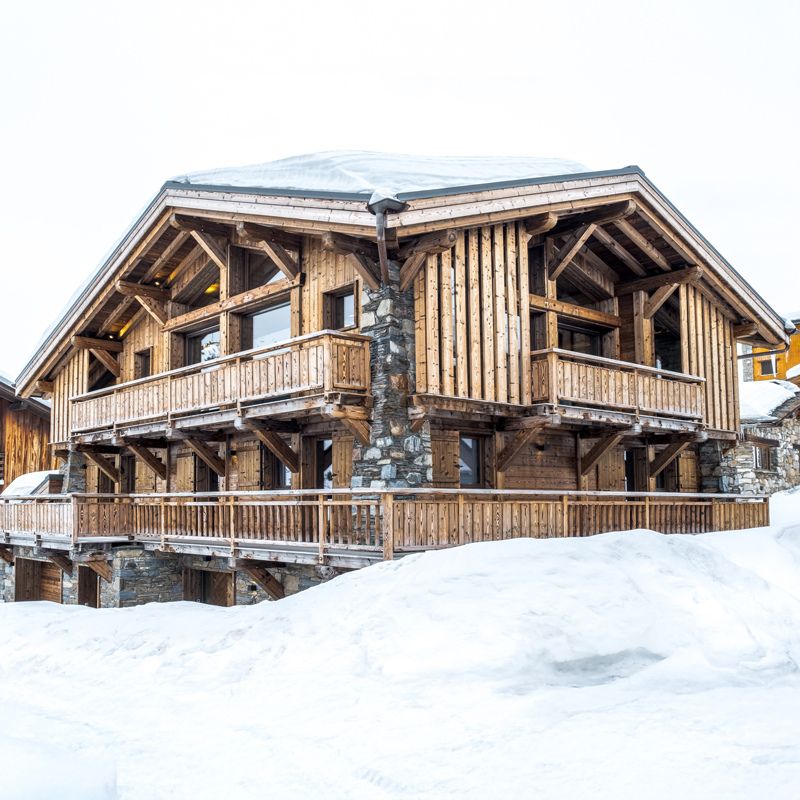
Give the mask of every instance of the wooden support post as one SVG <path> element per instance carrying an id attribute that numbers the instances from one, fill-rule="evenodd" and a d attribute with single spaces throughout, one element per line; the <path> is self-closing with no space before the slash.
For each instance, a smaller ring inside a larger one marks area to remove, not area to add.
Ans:
<path id="1" fill-rule="evenodd" d="M 84 566 L 88 567 L 108 583 L 111 583 L 113 579 L 113 573 L 112 568 L 108 561 L 104 558 L 100 559 L 91 559 L 85 562 L 79 562 Z"/>
<path id="2" fill-rule="evenodd" d="M 166 548 L 166 510 L 165 499 L 162 495 L 160 499 L 159 508 L 159 516 L 161 549 L 163 552 Z"/>
<path id="3" fill-rule="evenodd" d="M 390 492 L 382 493 L 382 514 L 384 522 L 383 531 L 383 556 L 384 560 L 393 560 L 394 556 L 394 495 Z"/>
<path id="4" fill-rule="evenodd" d="M 229 515 L 229 525 L 230 547 L 231 549 L 230 558 L 235 559 L 236 555 L 236 511 L 235 498 L 230 496 L 228 504 Z"/>
<path id="5" fill-rule="evenodd" d="M 220 477 L 224 477 L 225 473 L 225 463 L 219 457 L 206 443 L 199 440 L 187 437 L 184 442 L 206 465 Z"/>
<path id="6" fill-rule="evenodd" d="M 273 601 L 285 598 L 285 591 L 282 583 L 278 580 L 264 567 L 260 565 L 247 563 L 240 560 L 236 564 L 237 569 L 248 575 Z"/>
<path id="7" fill-rule="evenodd" d="M 71 514 L 71 523 L 72 527 L 71 534 L 71 538 L 73 547 L 74 549 L 77 544 L 79 536 L 80 522 L 80 510 L 78 500 L 73 494 L 70 499 L 72 513 Z"/>
<path id="8" fill-rule="evenodd" d="M 581 474 L 586 475 L 599 460 L 619 443 L 625 435 L 625 431 L 615 431 L 597 441 L 587 454 L 581 458 Z"/>

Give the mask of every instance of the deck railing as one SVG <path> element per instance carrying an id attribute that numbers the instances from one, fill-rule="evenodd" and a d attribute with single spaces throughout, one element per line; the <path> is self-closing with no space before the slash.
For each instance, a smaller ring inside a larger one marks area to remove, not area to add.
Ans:
<path id="1" fill-rule="evenodd" d="M 766 496 L 705 494 L 432 489 L 376 491 L 340 489 L 321 492 L 317 490 L 192 494 L 42 496 L 23 501 L 0 498 L 0 530 L 8 542 L 10 536 L 63 540 L 74 543 L 121 536 L 143 542 L 156 542 L 162 550 L 181 543 L 210 544 L 234 556 L 237 549 L 254 543 L 295 546 L 316 553 L 321 564 L 331 550 L 347 550 L 367 556 L 390 558 L 398 553 L 514 538 L 582 537 L 609 531 L 648 528 L 664 533 L 696 533 L 757 527 L 769 524 L 769 504 Z"/>
<path id="2" fill-rule="evenodd" d="M 361 335 L 334 331 L 321 331 L 269 346 L 244 352 L 117 385 L 78 396 L 71 400 L 71 431 L 75 433 L 137 423 L 170 419 L 174 417 L 284 397 L 338 392 L 366 394 L 370 386 L 369 338 Z"/>
<path id="3" fill-rule="evenodd" d="M 696 376 L 553 348 L 532 352 L 532 403 L 546 403 L 556 406 L 563 404 L 604 408 L 637 414 L 664 416 L 701 421 L 703 417 L 703 387 L 704 379 Z"/>

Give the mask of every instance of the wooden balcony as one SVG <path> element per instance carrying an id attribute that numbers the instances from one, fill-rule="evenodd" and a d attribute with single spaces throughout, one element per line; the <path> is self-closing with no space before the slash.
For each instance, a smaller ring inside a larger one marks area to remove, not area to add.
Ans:
<path id="1" fill-rule="evenodd" d="M 703 378 L 632 363 L 557 349 L 550 349 L 532 352 L 532 403 L 549 405 L 560 410 L 573 408 L 594 409 L 599 416 L 607 411 L 640 417 L 662 418 L 685 423 L 702 423 L 704 418 Z"/>
<path id="2" fill-rule="evenodd" d="M 580 537 L 616 530 L 647 528 L 664 533 L 692 533 L 750 528 L 769 525 L 769 498 L 762 496 L 651 493 L 417 489 L 382 492 L 343 489 L 318 491 L 189 494 L 41 496 L 30 500 L 0 500 L 0 545 L 33 545 L 65 550 L 96 549 L 103 543 L 134 540 L 156 550 L 275 561 L 356 567 L 407 553 L 471 543 L 516 538 Z"/>
<path id="3" fill-rule="evenodd" d="M 332 331 L 323 331 L 293 339 L 268 347 L 244 352 L 77 396 L 71 400 L 71 431 L 72 435 L 101 430 L 114 430 L 144 423 L 171 423 L 177 418 L 225 410 L 235 412 L 243 407 L 290 398 L 328 398 L 333 395 L 367 396 L 370 384 L 369 337 Z M 305 406 L 297 405 L 286 410 L 292 412 Z"/>

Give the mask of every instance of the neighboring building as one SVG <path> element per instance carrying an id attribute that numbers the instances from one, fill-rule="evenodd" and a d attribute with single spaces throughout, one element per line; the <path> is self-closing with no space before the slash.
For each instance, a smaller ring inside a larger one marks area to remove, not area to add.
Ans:
<path id="1" fill-rule="evenodd" d="M 794 312 L 786 318 L 787 327 L 790 331 L 788 347 L 776 348 L 753 348 L 752 371 L 745 374 L 745 379 L 758 381 L 771 380 L 789 380 L 800 385 L 800 328 L 800 312 Z M 795 330 L 790 330 L 793 325 Z"/>
<path id="2" fill-rule="evenodd" d="M 47 403 L 37 399 L 21 399 L 16 396 L 13 382 L 0 374 L 0 492 L 17 478 L 25 473 L 45 470 L 56 464 L 49 448 L 50 409 Z"/>
<path id="3" fill-rule="evenodd" d="M 742 437 L 737 446 L 725 450 L 719 466 L 714 469 L 713 481 L 722 483 L 727 491 L 745 494 L 770 494 L 800 485 L 800 387 L 785 380 L 747 382 L 741 386 L 741 407 Z"/>
<path id="4" fill-rule="evenodd" d="M 7 550 L 18 557 L 60 559 L 70 588 L 79 582 L 74 568 L 103 576 L 103 590 L 90 586 L 83 594 L 110 605 L 182 597 L 226 604 L 279 595 L 347 568 L 425 548 L 516 536 L 581 535 L 648 525 L 664 532 L 744 527 L 765 522 L 766 504 L 735 498 L 693 498 L 709 459 L 718 466 L 720 446 L 735 444 L 739 429 L 736 342 L 776 349 L 786 344 L 783 322 L 636 167 L 592 173 L 571 162 L 529 159 L 427 159 L 360 153 L 308 156 L 254 167 L 186 176 L 166 184 L 65 312 L 19 377 L 19 393 L 51 397 L 53 451 L 63 461 L 68 491 L 111 494 L 48 503 L 49 522 L 32 532 L 25 505 L 4 506 Z M 80 586 L 62 594 L 81 603 Z M 34 571 L 25 584 L 41 594 Z"/>

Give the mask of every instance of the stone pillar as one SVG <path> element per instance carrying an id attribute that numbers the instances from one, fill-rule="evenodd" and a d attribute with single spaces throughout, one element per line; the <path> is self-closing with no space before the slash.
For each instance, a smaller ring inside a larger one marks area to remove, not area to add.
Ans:
<path id="1" fill-rule="evenodd" d="M 84 455 L 80 452 L 71 448 L 68 452 L 68 457 L 61 470 L 64 475 L 62 493 L 66 494 L 77 493 L 81 493 L 86 491 L 86 460 Z"/>
<path id="2" fill-rule="evenodd" d="M 698 463 L 700 474 L 701 491 L 717 493 L 727 493 L 738 494 L 743 492 L 740 484 L 741 474 L 737 469 L 736 448 L 733 443 L 710 440 L 700 445 L 698 449 Z"/>
<path id="3" fill-rule="evenodd" d="M 390 261 L 390 282 L 375 291 L 365 288 L 361 319 L 361 332 L 372 337 L 370 345 L 371 363 L 372 418 L 370 444 L 366 446 L 357 443 L 354 449 L 352 488 L 398 488 L 422 486 L 430 482 L 432 462 L 430 440 L 427 422 L 421 432 L 411 431 L 408 415 L 408 396 L 413 391 L 415 362 L 413 290 L 399 291 L 399 265 Z"/>

